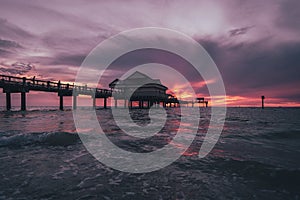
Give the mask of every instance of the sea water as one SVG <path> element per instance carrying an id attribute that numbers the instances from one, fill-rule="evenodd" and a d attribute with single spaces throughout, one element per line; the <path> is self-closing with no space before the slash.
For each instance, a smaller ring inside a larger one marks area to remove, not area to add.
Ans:
<path id="1" fill-rule="evenodd" d="M 209 124 L 211 112 L 209 108 L 201 108 L 201 114 L 197 135 L 188 150 L 177 160 L 165 168 L 150 173 L 134 174 L 115 170 L 98 161 L 88 152 L 77 134 L 71 109 L 60 111 L 55 108 L 43 107 L 33 107 L 26 111 L 0 111 L 0 199 L 300 199 L 300 108 L 267 108 L 263 110 L 259 108 L 228 108 L 225 125 L 222 134 L 213 150 L 204 158 L 199 158 L 198 153 Z M 168 108 L 168 118 L 164 127 L 159 134 L 151 139 L 141 140 L 125 135 L 115 124 L 110 109 L 96 109 L 99 123 L 104 126 L 105 133 L 113 143 L 127 151 L 142 153 L 150 152 L 163 147 L 171 141 L 180 123 L 180 117 L 179 108 Z M 142 126 L 149 123 L 148 111 L 136 109 L 131 111 L 131 116 L 136 123 Z"/>

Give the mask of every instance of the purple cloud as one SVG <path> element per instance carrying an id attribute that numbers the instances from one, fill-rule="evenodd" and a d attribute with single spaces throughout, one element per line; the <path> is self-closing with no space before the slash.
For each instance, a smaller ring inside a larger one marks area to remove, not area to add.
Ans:
<path id="1" fill-rule="evenodd" d="M 278 0 L 258 1 L 260 0 L 248 1 L 229 0 L 221 1 L 190 1 L 185 3 L 178 1 L 168 1 L 154 2 L 133 0 L 129 2 L 119 1 L 110 1 L 106 2 L 96 1 L 85 2 L 80 0 L 43 2 L 31 0 L 26 1 L 2 0 L 0 10 L 1 15 L 0 24 L 0 73 L 21 74 L 30 74 L 34 72 L 44 78 L 74 81 L 76 71 L 85 57 L 97 44 L 116 33 L 133 28 L 149 26 L 163 27 L 177 30 L 189 35 L 194 38 L 205 47 L 218 66 L 224 80 L 229 95 L 238 96 L 256 96 L 262 93 L 267 93 L 275 98 L 290 98 L 300 103 L 299 90 L 295 89 L 295 85 L 299 85 L 300 43 L 299 2 L 295 0 L 282 1 Z M 116 78 L 131 67 L 151 61 L 155 61 L 172 66 L 185 75 L 193 83 L 202 82 L 201 77 L 197 76 L 187 62 L 167 52 L 139 51 L 119 57 L 105 77 L 103 86 Z M 32 63 L 35 67 L 26 71 L 13 64 L 16 63 Z M 206 92 L 202 87 L 198 92 Z"/>

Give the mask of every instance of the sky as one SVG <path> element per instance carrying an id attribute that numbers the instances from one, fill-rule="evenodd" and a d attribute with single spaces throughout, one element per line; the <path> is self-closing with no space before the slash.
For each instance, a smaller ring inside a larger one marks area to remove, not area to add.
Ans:
<path id="1" fill-rule="evenodd" d="M 59 80 L 72 83 L 81 64 L 90 51 L 103 41 L 121 32 L 135 28 L 150 27 L 156 27 L 167 28 L 181 32 L 193 38 L 205 48 L 216 64 L 223 78 L 227 96 L 227 105 L 232 106 L 260 106 L 260 95 L 266 96 L 266 106 L 300 106 L 300 36 L 300 2 L 296 0 L 253 0 L 249 1 L 235 0 L 216 1 L 212 0 L 185 1 L 181 0 L 149 1 L 132 0 L 126 1 L 112 1 L 56 0 L 52 1 L 30 0 L 25 1 L 7 0 L 0 0 L 0 74 L 33 77 L 46 80 Z M 128 67 L 151 61 L 159 61 L 176 67 L 185 74 L 190 82 L 196 89 L 197 95 L 209 98 L 205 84 L 201 78 L 194 78 L 189 66 L 165 52 L 153 52 L 146 51 L 130 53 L 126 58 L 121 57 L 107 73 L 101 86 L 107 89 L 108 83 L 119 77 L 129 69 Z M 28 97 L 28 105 L 57 105 L 58 99 L 56 94 L 29 92 Z M 176 90 L 181 98 L 190 97 L 185 93 L 185 84 L 168 78 L 160 80 L 168 87 L 171 92 Z M 5 105 L 5 95 L 0 92 L 0 107 Z M 19 105 L 19 95 L 14 94 L 13 105 Z M 161 78 L 158 73 L 152 78 Z"/>

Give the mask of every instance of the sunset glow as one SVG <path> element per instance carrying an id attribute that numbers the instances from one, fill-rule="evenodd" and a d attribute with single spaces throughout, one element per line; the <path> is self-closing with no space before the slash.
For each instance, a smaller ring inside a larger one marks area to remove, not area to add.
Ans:
<path id="1" fill-rule="evenodd" d="M 287 10 L 295 8 L 291 3 L 269 2 L 263 3 L 259 1 L 247 2 L 238 5 L 231 2 L 193 1 L 184 5 L 177 1 L 155 3 L 135 1 L 131 2 L 136 9 L 132 10 L 130 5 L 122 1 L 111 3 L 99 2 L 94 5 L 85 4 L 80 1 L 73 1 L 74 7 L 82 9 L 72 9 L 66 4 L 60 4 L 28 1 L 24 2 L 4 1 L 1 6 L 0 28 L 0 73 L 3 74 L 30 78 L 34 77 L 45 80 L 58 81 L 73 84 L 78 70 L 82 62 L 92 49 L 104 40 L 122 31 L 130 29 L 150 26 L 168 28 L 185 33 L 200 43 L 207 51 L 218 67 L 225 85 L 228 106 L 260 106 L 260 95 L 266 95 L 266 106 L 300 106 L 299 78 L 299 30 L 297 25 L 297 17 L 288 14 Z M 178 98 L 185 100 L 194 100 L 194 96 L 185 90 L 190 83 L 198 96 L 211 99 L 206 87 L 218 80 L 210 80 L 206 81 L 196 76 L 187 64 L 176 61 L 158 54 L 152 56 L 155 60 L 165 62 L 166 58 L 171 67 L 176 66 L 189 78 L 189 83 L 178 82 L 165 74 L 156 71 L 157 76 L 169 89 L 169 93 L 176 93 Z M 98 86 L 102 88 L 108 88 L 109 83 L 120 76 L 128 70 L 127 66 L 134 66 L 149 60 L 149 54 L 140 54 L 122 60 L 109 72 Z M 32 98 L 28 103 L 34 105 L 57 105 L 57 99 L 54 95 L 35 92 L 27 95 Z M 4 106 L 4 95 L 0 92 L 0 106 Z M 95 88 L 96 83 L 82 83 Z M 19 105 L 18 100 L 14 100 L 13 105 Z M 128 20 L 122 20 L 125 15 Z M 23 12 L 19 12 L 20 8 Z M 19 13 L 16 17 L 15 13 Z"/>

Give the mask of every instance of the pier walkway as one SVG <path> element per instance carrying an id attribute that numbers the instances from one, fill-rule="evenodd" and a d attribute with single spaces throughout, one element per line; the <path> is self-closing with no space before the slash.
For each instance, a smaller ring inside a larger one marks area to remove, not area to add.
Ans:
<path id="1" fill-rule="evenodd" d="M 90 95 L 93 99 L 93 106 L 95 106 L 96 98 L 104 98 L 104 108 L 108 107 L 107 106 L 107 98 L 112 97 L 112 91 L 108 89 L 94 88 L 89 87 L 85 86 L 77 86 L 77 85 L 61 83 L 60 81 L 52 81 L 38 80 L 34 78 L 19 77 L 3 75 L 0 75 L 0 88 L 3 88 L 3 92 L 6 94 L 6 109 L 9 110 L 11 109 L 11 93 L 21 93 L 21 110 L 26 110 L 26 93 L 29 93 L 31 91 L 35 91 L 52 92 L 57 93 L 60 98 L 59 105 L 60 110 L 63 110 L 64 105 L 63 100 L 64 96 L 73 96 L 73 109 L 76 109 L 77 105 L 77 95 Z"/>
<path id="2" fill-rule="evenodd" d="M 116 91 L 111 90 L 113 89 L 107 89 L 87 87 L 87 85 L 81 86 L 76 85 L 67 83 L 63 83 L 60 81 L 48 81 L 35 79 L 35 77 L 31 78 L 11 76 L 5 75 L 0 75 L 0 88 L 3 88 L 3 93 L 7 94 L 6 95 L 6 110 L 11 110 L 11 93 L 21 93 L 21 110 L 26 110 L 26 94 L 32 91 L 37 91 L 57 93 L 59 97 L 59 109 L 62 110 L 64 109 L 64 96 L 73 96 L 73 109 L 77 109 L 77 95 L 84 95 L 91 96 L 93 103 L 93 107 L 96 108 L 96 98 L 103 98 L 103 107 L 107 109 L 107 99 L 114 96 L 115 103 L 115 107 L 117 107 L 118 96 L 123 94 Z M 163 107 L 177 107 L 185 105 L 187 107 L 191 104 L 193 108 L 195 103 L 202 104 L 207 106 L 209 101 L 205 101 L 204 98 L 197 98 L 196 101 L 184 101 L 178 99 L 172 95 L 166 93 L 164 98 L 157 96 L 151 98 L 146 94 L 147 99 L 145 99 L 145 95 L 141 96 L 136 96 L 135 99 L 124 99 L 124 107 L 133 108 L 132 103 L 134 101 L 139 101 L 139 108 L 150 108 L 153 104 L 157 104 L 157 105 L 162 103 Z M 146 106 L 143 104 L 146 103 Z M 116 93 L 115 95 L 112 93 Z"/>

